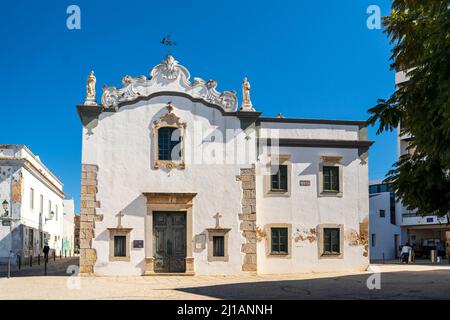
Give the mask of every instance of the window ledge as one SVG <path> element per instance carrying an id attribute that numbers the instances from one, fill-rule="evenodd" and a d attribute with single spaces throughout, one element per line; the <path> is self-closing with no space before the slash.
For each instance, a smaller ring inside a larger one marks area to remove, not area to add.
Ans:
<path id="1" fill-rule="evenodd" d="M 340 254 L 322 254 L 320 257 L 320 259 L 342 259 L 343 257 L 343 253 L 338 253 Z"/>
<path id="2" fill-rule="evenodd" d="M 177 168 L 180 169 L 185 169 L 185 164 L 183 161 L 179 160 L 156 160 L 154 164 L 155 169 L 164 168 L 169 169 L 169 170 Z"/>
<path id="3" fill-rule="evenodd" d="M 208 261 L 211 262 L 227 262 L 229 261 L 229 257 L 227 256 L 220 257 L 212 256 L 210 257 L 208 257 Z"/>
<path id="4" fill-rule="evenodd" d="M 339 191 L 336 192 L 332 191 L 322 191 L 320 194 L 321 197 L 343 197 L 343 192 Z"/>
<path id="5" fill-rule="evenodd" d="M 286 259 L 290 259 L 291 258 L 291 254 L 287 253 L 286 254 L 282 253 L 270 253 L 266 256 L 269 258 L 278 258 L 282 259 L 282 258 Z"/>
<path id="6" fill-rule="evenodd" d="M 289 190 L 285 191 L 276 191 L 270 190 L 265 193 L 265 196 L 270 197 L 290 197 L 290 194 Z"/>
<path id="7" fill-rule="evenodd" d="M 119 261 L 130 262 L 130 256 L 121 257 L 111 256 L 109 257 L 109 261 L 115 262 L 113 261 Z"/>

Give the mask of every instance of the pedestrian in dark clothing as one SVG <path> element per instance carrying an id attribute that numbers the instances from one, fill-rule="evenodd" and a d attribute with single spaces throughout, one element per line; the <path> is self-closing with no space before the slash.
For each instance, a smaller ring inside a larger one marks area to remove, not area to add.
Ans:
<path id="1" fill-rule="evenodd" d="M 48 262 L 48 256 L 50 249 L 48 245 L 49 244 L 45 244 L 43 248 L 44 257 L 46 262 Z"/>

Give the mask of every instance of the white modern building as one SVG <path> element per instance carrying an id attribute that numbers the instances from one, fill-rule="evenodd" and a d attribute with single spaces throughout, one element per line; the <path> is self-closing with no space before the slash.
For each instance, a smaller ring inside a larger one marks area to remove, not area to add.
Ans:
<path id="1" fill-rule="evenodd" d="M 31 255 L 34 257 L 41 253 L 44 244 L 48 243 L 50 248 L 59 252 L 61 248 L 61 241 L 63 225 L 63 200 L 64 196 L 63 185 L 41 161 L 38 156 L 35 156 L 25 145 L 17 145 L 5 144 L 0 146 L 0 202 L 2 206 L 0 210 L 0 260 L 7 260 L 11 252 L 14 256 L 13 262 L 17 262 L 15 258 L 19 255 L 24 259 Z"/>
<path id="2" fill-rule="evenodd" d="M 369 217 L 368 176 L 368 150 L 373 142 L 367 140 L 365 121 L 357 121 L 264 117 L 251 105 L 249 80 L 244 79 L 240 105 L 235 91 L 217 91 L 217 81 L 191 80 L 188 70 L 168 55 L 163 61 L 151 70 L 150 76 L 122 77 L 122 88 L 104 87 L 100 104 L 95 100 L 95 77 L 92 71 L 88 79 L 86 102 L 77 107 L 82 124 L 82 181 L 80 217 L 80 265 L 82 273 L 102 275 L 157 275 L 170 273 L 199 274 L 235 274 L 255 271 L 260 274 L 365 270 L 369 263 L 368 233 Z"/>
<path id="3" fill-rule="evenodd" d="M 398 258 L 398 248 L 401 243 L 401 229 L 397 222 L 396 206 L 395 197 L 388 184 L 384 183 L 380 180 L 371 182 L 369 188 L 370 218 L 370 259 L 373 260 L 394 259 Z"/>
<path id="4" fill-rule="evenodd" d="M 63 230 L 61 247 L 62 251 L 61 254 L 65 256 L 74 256 L 75 238 L 74 240 L 75 224 L 74 220 L 75 214 L 75 206 L 74 199 L 69 199 L 63 200 L 64 209 L 63 210 Z"/>
<path id="5" fill-rule="evenodd" d="M 370 232 L 374 238 L 371 238 L 371 252 L 370 257 L 374 260 L 382 259 L 381 255 L 384 251 L 386 259 L 398 257 L 399 253 L 399 247 L 408 242 L 413 246 L 417 258 L 429 258 L 430 250 L 434 249 L 438 250 L 438 255 L 448 257 L 450 253 L 450 226 L 446 217 L 438 217 L 434 215 L 425 216 L 419 215 L 414 209 L 413 211 L 407 210 L 401 201 L 394 201 L 393 194 L 388 191 L 389 187 L 379 181 L 370 184 L 370 210 L 371 214 L 370 227 Z M 408 152 L 407 148 L 412 136 L 408 135 L 402 135 L 398 127 L 397 134 L 398 157 L 400 157 Z M 395 80 L 397 85 L 406 80 L 405 72 L 397 72 Z M 390 207 L 389 216 L 386 210 L 386 218 L 381 218 L 379 210 L 385 210 Z M 390 224 L 388 222 L 390 216 Z"/>

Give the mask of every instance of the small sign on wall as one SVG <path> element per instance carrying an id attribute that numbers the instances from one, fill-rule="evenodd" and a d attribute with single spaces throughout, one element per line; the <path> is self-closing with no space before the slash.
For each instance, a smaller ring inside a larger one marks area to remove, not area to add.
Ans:
<path id="1" fill-rule="evenodd" d="M 311 186 L 311 181 L 309 180 L 300 180 L 300 181 L 299 185 L 302 186 Z"/>
<path id="2" fill-rule="evenodd" d="M 195 242 L 195 249 L 198 250 L 204 250 L 206 247 L 206 235 L 204 234 L 199 234 L 194 237 Z"/>
<path id="3" fill-rule="evenodd" d="M 144 247 L 144 241 L 142 240 L 133 240 L 133 249 L 140 249 Z"/>

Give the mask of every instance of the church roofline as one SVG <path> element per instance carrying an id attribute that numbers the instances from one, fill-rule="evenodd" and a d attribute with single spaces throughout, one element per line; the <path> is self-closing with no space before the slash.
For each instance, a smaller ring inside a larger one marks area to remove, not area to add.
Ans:
<path id="1" fill-rule="evenodd" d="M 237 117 L 241 122 L 241 127 L 245 129 L 254 122 L 258 127 L 262 123 L 287 123 L 310 124 L 319 124 L 349 126 L 358 126 L 359 129 L 365 130 L 367 123 L 366 121 L 350 120 L 317 119 L 291 118 L 281 118 L 261 117 L 262 112 L 250 111 L 225 111 L 224 109 L 213 103 L 208 102 L 201 98 L 194 97 L 184 92 L 172 91 L 158 91 L 146 96 L 142 96 L 132 101 L 122 102 L 117 109 L 105 108 L 103 106 L 87 105 L 78 105 L 77 108 L 78 115 L 83 125 L 86 125 L 103 112 L 114 113 L 118 111 L 124 106 L 134 104 L 140 101 L 148 101 L 153 98 L 163 96 L 182 97 L 190 100 L 193 102 L 198 102 L 203 104 L 220 112 L 224 117 Z"/>
<path id="2" fill-rule="evenodd" d="M 351 120 L 317 119 L 301 118 L 283 118 L 261 117 L 262 112 L 236 111 L 227 111 L 215 104 L 207 102 L 201 98 L 192 97 L 192 96 L 186 93 L 174 91 L 161 91 L 150 94 L 149 96 L 142 96 L 132 101 L 122 102 L 117 110 L 113 109 L 107 109 L 101 106 L 85 105 L 77 105 L 78 114 L 84 125 L 84 116 L 97 116 L 103 112 L 108 112 L 113 113 L 118 111 L 121 107 L 134 104 L 140 101 L 148 101 L 155 97 L 164 96 L 184 97 L 194 102 L 198 102 L 217 110 L 224 116 L 234 116 L 240 118 L 253 119 L 256 124 L 258 125 L 263 122 L 268 123 L 291 123 L 314 124 L 341 125 L 346 125 L 357 126 L 361 129 L 367 127 L 367 121 Z"/>
<path id="3" fill-rule="evenodd" d="M 92 113 L 113 112 L 113 113 L 119 111 L 123 107 L 128 105 L 132 105 L 138 102 L 143 101 L 148 101 L 155 97 L 166 96 L 184 97 L 194 102 L 198 102 L 202 103 L 207 106 L 215 109 L 221 112 L 222 115 L 227 116 L 236 116 L 237 111 L 226 111 L 221 107 L 216 104 L 207 101 L 200 97 L 194 97 L 187 93 L 176 91 L 160 91 L 151 93 L 147 96 L 140 96 L 133 100 L 120 102 L 116 109 L 110 108 L 106 108 L 101 105 L 77 105 L 78 113 L 86 111 Z"/>
<path id="4" fill-rule="evenodd" d="M 206 81 L 197 77 L 191 82 L 189 70 L 182 65 L 169 54 L 163 61 L 152 69 L 149 78 L 145 76 L 132 77 L 128 75 L 124 76 L 121 82 L 123 86 L 119 88 L 112 86 L 103 86 L 103 93 L 101 99 L 101 104 L 97 104 L 95 97 L 95 89 L 96 79 L 92 70 L 87 81 L 87 97 L 83 105 L 77 105 L 77 111 L 84 126 L 103 112 L 113 113 L 128 105 L 132 105 L 140 101 L 147 101 L 158 96 L 174 96 L 187 98 L 193 102 L 198 102 L 221 112 L 222 116 L 235 116 L 241 120 L 241 127 L 245 128 L 254 123 L 258 126 L 262 123 L 293 123 L 337 125 L 346 125 L 357 126 L 361 130 L 367 127 L 366 121 L 337 120 L 317 119 L 283 118 L 280 113 L 278 118 L 266 117 L 261 117 L 261 112 L 256 112 L 252 105 L 250 98 L 250 85 L 246 77 L 242 84 L 243 97 L 242 105 L 238 109 L 238 102 L 235 91 L 226 91 L 220 92 L 216 90 L 218 83 L 214 80 Z"/>
<path id="5" fill-rule="evenodd" d="M 148 97 L 157 92 L 162 91 L 167 91 L 167 87 L 172 91 L 177 91 L 189 94 L 195 98 L 199 98 L 204 101 L 213 104 L 227 112 L 232 112 L 237 110 L 238 100 L 235 91 L 224 91 L 220 92 L 216 89 L 218 85 L 217 81 L 213 80 L 206 81 L 196 76 L 191 82 L 189 71 L 169 54 L 163 61 L 152 69 L 148 78 L 144 75 L 133 77 L 126 75 L 122 78 L 122 88 L 117 88 L 114 86 L 102 86 L 103 92 L 101 98 L 101 107 L 104 109 L 117 109 L 125 103 L 138 101 L 142 97 Z M 84 104 L 97 106 L 95 89 L 96 79 L 92 70 L 87 80 L 87 95 Z"/>

